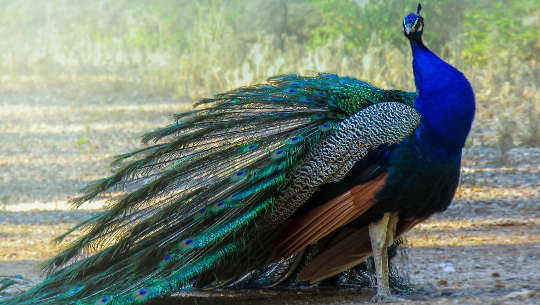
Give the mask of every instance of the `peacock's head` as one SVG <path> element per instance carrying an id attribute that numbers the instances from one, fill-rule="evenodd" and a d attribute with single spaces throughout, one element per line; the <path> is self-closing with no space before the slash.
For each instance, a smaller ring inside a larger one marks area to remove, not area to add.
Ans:
<path id="1" fill-rule="evenodd" d="M 420 40 L 423 31 L 424 23 L 423 18 L 419 15 L 422 8 L 421 4 L 418 4 L 417 10 L 416 14 L 410 14 L 405 17 L 403 21 L 404 35 L 408 38 L 412 40 Z"/>

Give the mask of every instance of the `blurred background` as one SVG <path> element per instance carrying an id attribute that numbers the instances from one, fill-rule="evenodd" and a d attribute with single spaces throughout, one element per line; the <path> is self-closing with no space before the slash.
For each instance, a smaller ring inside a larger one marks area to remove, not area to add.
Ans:
<path id="1" fill-rule="evenodd" d="M 64 0 L 32 1 L 17 0 L 13 1 L 1 0 L 0 72 L 2 88 L 54 89 L 68 86 L 81 87 L 94 92 L 105 90 L 135 92 L 139 94 L 173 96 L 183 103 L 239 86 L 260 82 L 272 75 L 295 72 L 330 72 L 359 78 L 385 88 L 414 89 L 409 46 L 401 31 L 402 17 L 415 10 L 416 1 L 334 0 L 200 0 L 163 0 L 159 1 L 125 0 L 68 1 Z M 530 144 L 538 140 L 535 104 L 540 77 L 540 2 L 533 0 L 497 0 L 457 1 L 423 1 L 426 24 L 425 41 L 431 49 L 464 72 L 472 82 L 477 94 L 480 119 L 516 120 L 520 131 L 515 141 Z"/>
<path id="2" fill-rule="evenodd" d="M 108 160 L 111 156 L 140 148 L 139 138 L 144 132 L 169 124 L 172 114 L 188 110 L 197 99 L 238 87 L 260 82 L 275 74 L 328 72 L 361 79 L 386 89 L 415 90 L 409 43 L 402 33 L 402 18 L 416 10 L 417 1 L 389 0 L 105 0 L 82 1 L 66 0 L 0 0 L 0 250 L 0 275 L 20 275 L 35 282 L 39 277 L 39 263 L 60 249 L 49 240 L 95 213 L 107 203 L 96 202 L 73 212 L 67 202 L 88 182 L 111 174 Z M 424 41 L 438 55 L 465 73 L 475 90 L 478 112 L 464 155 L 462 182 L 451 210 L 416 228 L 408 237 L 414 254 L 408 272 L 416 283 L 436 283 L 444 287 L 499 287 L 504 294 L 540 283 L 537 250 L 540 243 L 540 159 L 538 115 L 540 76 L 540 0 L 426 0 L 422 2 L 425 22 Z"/>

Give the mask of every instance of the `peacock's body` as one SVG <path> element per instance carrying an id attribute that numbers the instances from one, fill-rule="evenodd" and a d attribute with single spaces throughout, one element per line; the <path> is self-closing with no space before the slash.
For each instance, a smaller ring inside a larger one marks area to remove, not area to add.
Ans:
<path id="1" fill-rule="evenodd" d="M 51 260 L 48 267 L 52 273 L 44 282 L 10 302 L 16 304 L 129 304 L 187 289 L 232 286 L 254 279 L 271 286 L 290 276 L 293 271 L 297 280 L 315 282 L 335 275 L 359 264 L 373 253 L 377 274 L 379 298 L 389 295 L 387 248 L 397 236 L 434 213 L 445 210 L 450 203 L 458 183 L 461 152 L 474 115 L 474 94 L 465 77 L 426 48 L 421 41 L 423 19 L 417 14 L 411 14 L 404 19 L 404 30 L 411 43 L 414 58 L 413 67 L 418 93 L 379 89 L 365 82 L 329 74 L 306 77 L 291 75 L 273 77 L 265 84 L 237 89 L 200 102 L 202 109 L 178 115 L 176 123 L 145 135 L 144 142 L 155 141 L 154 145 L 119 157 L 116 163 L 122 165 L 115 175 L 89 186 L 84 196 L 74 201 L 79 204 L 105 193 L 118 194 L 109 209 L 84 222 L 72 230 L 85 230 L 85 235 Z M 311 255 L 311 259 L 298 267 L 298 259 L 307 246 L 316 243 L 320 246 Z"/>

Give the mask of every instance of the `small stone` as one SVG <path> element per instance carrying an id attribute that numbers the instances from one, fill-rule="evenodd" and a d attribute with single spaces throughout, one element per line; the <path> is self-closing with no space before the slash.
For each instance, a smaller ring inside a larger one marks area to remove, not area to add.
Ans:
<path id="1" fill-rule="evenodd" d="M 442 271 L 445 272 L 449 273 L 451 272 L 455 272 L 456 270 L 452 263 L 441 263 Z"/>
<path id="2" fill-rule="evenodd" d="M 498 272 L 494 272 L 490 275 L 493 277 L 500 277 L 500 274 Z"/>
<path id="3" fill-rule="evenodd" d="M 441 294 L 441 296 L 449 296 L 453 295 L 453 292 L 451 291 L 442 291 Z"/>
<path id="4" fill-rule="evenodd" d="M 528 298 L 533 297 L 536 295 L 536 291 L 532 290 L 523 290 L 514 292 L 508 294 L 503 297 L 504 299 L 521 298 Z"/>

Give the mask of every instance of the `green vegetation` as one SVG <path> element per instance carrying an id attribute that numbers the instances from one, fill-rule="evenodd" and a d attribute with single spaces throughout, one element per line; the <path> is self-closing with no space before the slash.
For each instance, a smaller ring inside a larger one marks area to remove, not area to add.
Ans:
<path id="1" fill-rule="evenodd" d="M 363 79 L 386 88 L 414 89 L 408 44 L 401 32 L 401 21 L 404 15 L 415 10 L 416 2 L 405 3 L 400 0 L 251 0 L 162 0 L 158 1 L 130 0 L 63 1 L 0 0 L 1 35 L 0 80 L 4 89 L 36 87 L 50 89 L 68 85 L 79 90 L 175 96 L 185 102 L 236 87 L 262 81 L 271 75 L 289 73 L 331 72 Z M 479 110 L 477 119 L 513 124 L 522 132 L 514 137 L 517 142 L 538 146 L 537 102 L 540 79 L 540 0 L 486 0 L 470 1 L 432 0 L 423 2 L 426 25 L 425 41 L 432 49 L 468 75 L 476 91 Z"/>
<path id="2" fill-rule="evenodd" d="M 523 60 L 532 59 L 535 55 L 538 56 L 538 46 L 540 34 L 540 29 L 538 22 L 538 12 L 532 13 L 540 8 L 540 2 L 536 1 L 520 0 L 512 1 L 490 1 L 482 5 L 467 11 L 464 26 L 466 37 L 466 46 L 462 52 L 468 63 L 479 66 L 484 66 L 489 63 L 490 57 L 497 56 L 503 57 L 509 62 L 515 59 Z M 507 56 L 509 51 L 513 56 Z"/>
<path id="3" fill-rule="evenodd" d="M 89 142 L 87 137 L 83 135 L 84 136 L 79 137 L 77 141 L 77 146 L 79 150 L 82 150 L 83 146 L 85 146 Z"/>

